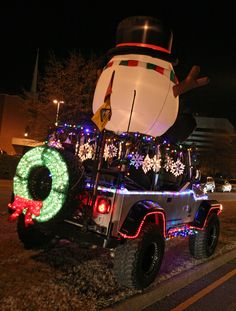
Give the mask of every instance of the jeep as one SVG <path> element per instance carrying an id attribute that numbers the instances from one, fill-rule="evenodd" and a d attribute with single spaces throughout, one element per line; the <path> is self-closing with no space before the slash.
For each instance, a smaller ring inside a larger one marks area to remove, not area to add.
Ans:
<path id="1" fill-rule="evenodd" d="M 162 139 L 138 133 L 123 132 L 119 135 L 107 130 L 99 132 L 92 124 L 75 126 L 58 126 L 49 136 L 44 145 L 32 148 L 23 155 L 17 167 L 13 182 L 13 198 L 9 204 L 10 220 L 16 219 L 18 236 L 26 249 L 43 247 L 56 238 L 63 238 L 84 245 L 96 246 L 110 249 L 113 261 L 114 273 L 120 285 L 135 289 L 144 289 L 154 281 L 162 264 L 166 240 L 180 236 L 187 237 L 189 241 L 189 251 L 193 257 L 199 259 L 211 256 L 216 248 L 220 232 L 219 215 L 223 206 L 214 200 L 209 200 L 207 195 L 201 190 L 200 182 L 197 177 L 195 163 L 195 151 L 182 145 L 168 143 Z"/>

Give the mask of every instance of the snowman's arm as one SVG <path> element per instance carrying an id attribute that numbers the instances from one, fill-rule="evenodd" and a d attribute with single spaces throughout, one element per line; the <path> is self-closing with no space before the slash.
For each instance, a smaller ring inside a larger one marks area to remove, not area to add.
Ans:
<path id="1" fill-rule="evenodd" d="M 173 87 L 173 93 L 175 97 L 176 97 L 193 89 L 198 87 L 203 86 L 209 83 L 209 78 L 207 77 L 198 78 L 198 76 L 200 72 L 200 67 L 198 66 L 193 66 L 187 77 L 182 81 L 174 86 Z"/>

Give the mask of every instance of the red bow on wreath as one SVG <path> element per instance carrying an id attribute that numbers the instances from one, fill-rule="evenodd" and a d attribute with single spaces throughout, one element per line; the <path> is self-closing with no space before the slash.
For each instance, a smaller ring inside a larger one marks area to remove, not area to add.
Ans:
<path id="1" fill-rule="evenodd" d="M 22 197 L 16 195 L 13 203 L 9 203 L 8 205 L 14 212 L 9 218 L 9 220 L 14 220 L 19 217 L 19 215 L 24 211 L 22 210 L 26 210 L 25 219 L 25 226 L 28 226 L 29 224 L 33 224 L 33 222 L 32 215 L 39 216 L 40 214 L 41 209 L 43 205 L 43 203 L 42 201 L 38 201 L 26 199 Z"/>

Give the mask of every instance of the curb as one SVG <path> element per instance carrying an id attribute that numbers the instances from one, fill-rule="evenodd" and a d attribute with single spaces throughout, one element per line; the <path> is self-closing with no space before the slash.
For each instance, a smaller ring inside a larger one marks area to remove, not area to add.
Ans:
<path id="1" fill-rule="evenodd" d="M 211 272 L 215 270 L 226 263 L 236 258 L 236 248 L 232 250 L 209 261 L 196 266 L 169 279 L 160 283 L 160 287 L 158 287 L 150 291 L 143 294 L 138 294 L 122 302 L 119 302 L 107 308 L 103 309 L 103 311 L 124 311 L 128 310 L 137 311 L 141 311 L 145 308 L 168 296 L 181 289 Z"/>

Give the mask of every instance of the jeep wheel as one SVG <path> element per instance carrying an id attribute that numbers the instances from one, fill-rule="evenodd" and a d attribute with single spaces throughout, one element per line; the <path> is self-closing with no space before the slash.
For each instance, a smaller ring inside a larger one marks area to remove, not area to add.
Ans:
<path id="1" fill-rule="evenodd" d="M 189 236 L 189 249 L 191 254 L 194 258 L 199 259 L 205 258 L 211 256 L 214 252 L 216 248 L 218 241 L 220 231 L 220 227 L 219 220 L 217 214 L 213 213 L 214 214 L 210 215 L 207 221 L 206 227 L 202 230 L 197 230 L 199 231 L 195 234 Z"/>
<path id="2" fill-rule="evenodd" d="M 37 201 L 41 201 L 43 205 L 40 211 L 40 214 L 33 219 L 35 223 L 48 223 L 50 227 L 52 223 L 63 220 L 73 212 L 72 203 L 75 197 L 82 189 L 82 181 L 84 174 L 84 168 L 77 156 L 67 151 L 59 150 L 46 146 L 40 146 L 32 149 L 24 154 L 17 167 L 13 187 L 15 196 L 19 196 L 25 199 Z"/>
<path id="3" fill-rule="evenodd" d="M 141 289 L 145 288 L 153 282 L 157 275 L 159 271 L 163 258 L 165 245 L 163 236 L 161 235 L 159 230 L 157 226 L 151 223 L 144 225 L 138 238 L 134 239 L 127 240 L 124 244 L 119 246 L 115 249 L 114 266 L 114 272 L 118 282 L 122 286 L 123 286 L 135 289 Z"/>
<path id="4" fill-rule="evenodd" d="M 28 170 L 29 174 L 23 177 L 18 177 L 25 173 L 23 169 L 18 169 L 18 175 L 15 176 L 14 185 L 14 195 L 18 195 L 27 199 L 42 201 L 43 205 L 39 216 L 33 217 L 33 224 L 28 226 L 24 224 L 25 215 L 24 210 L 18 219 L 17 229 L 19 238 L 26 249 L 36 248 L 40 248 L 51 241 L 52 237 L 57 231 L 59 225 L 64 219 L 71 216 L 76 200 L 76 194 L 80 193 L 82 187 L 83 171 L 84 169 L 81 163 L 77 157 L 69 152 L 55 149 L 45 146 L 38 149 L 38 147 L 27 152 L 38 152 L 39 156 L 38 165 L 34 165 L 31 161 L 26 162 L 26 169 Z M 52 152 L 56 159 L 59 158 L 58 163 L 48 161 L 47 156 Z M 67 178 L 60 188 L 60 182 L 62 178 L 61 173 L 64 177 L 61 167 L 65 169 Z M 58 167 L 51 169 L 53 165 Z M 51 171 L 52 169 L 55 174 L 54 175 Z M 58 176 L 55 176 L 57 172 Z"/>

